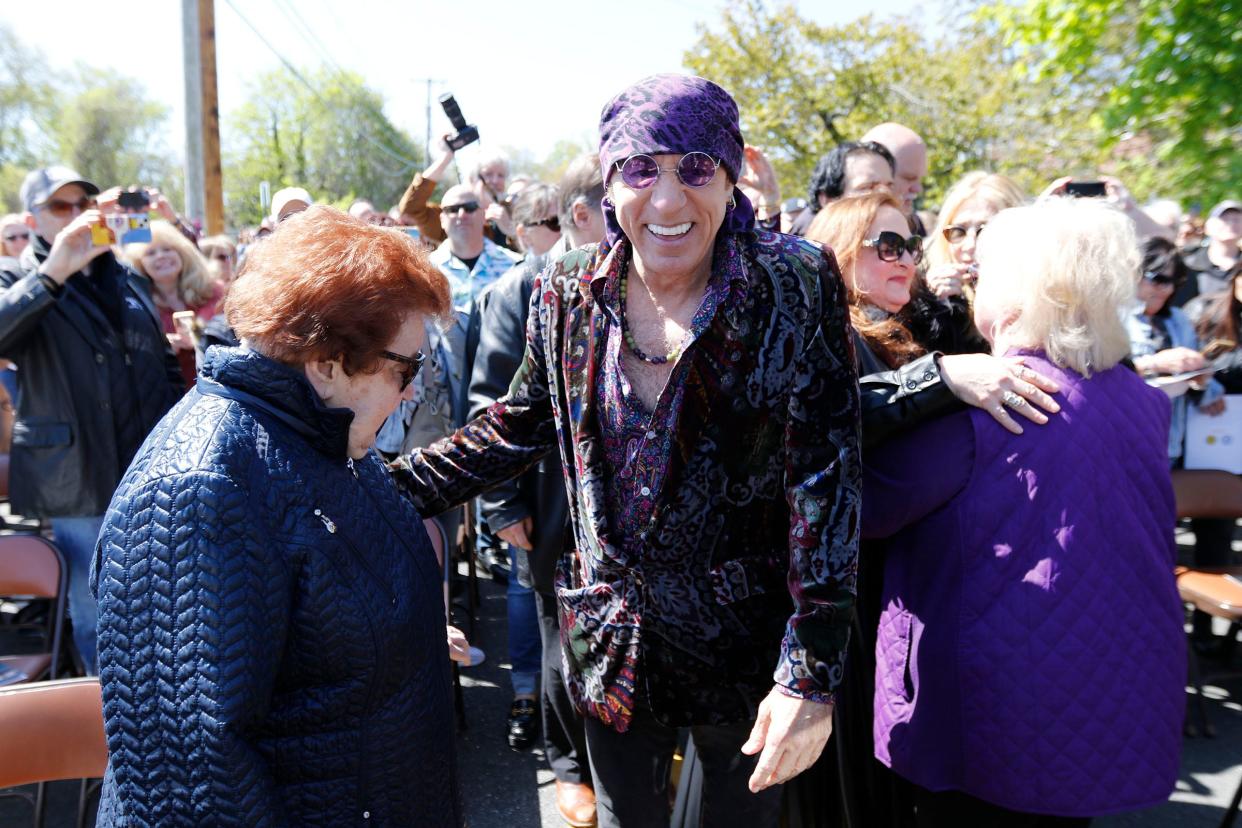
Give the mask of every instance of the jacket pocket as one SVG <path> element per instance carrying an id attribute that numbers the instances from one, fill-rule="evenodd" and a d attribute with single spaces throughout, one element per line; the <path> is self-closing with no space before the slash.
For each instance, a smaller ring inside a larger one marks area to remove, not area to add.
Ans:
<path id="1" fill-rule="evenodd" d="M 877 694 L 881 694 L 891 703 L 899 700 L 906 703 L 913 703 L 917 697 L 918 687 L 916 653 L 922 625 L 907 610 L 891 608 L 881 619 L 877 643 Z"/>
<path id="2" fill-rule="evenodd" d="M 17 420 L 14 424 L 12 438 L 13 445 L 36 449 L 67 447 L 73 445 L 73 432 L 71 423 L 43 417 L 31 417 Z"/>

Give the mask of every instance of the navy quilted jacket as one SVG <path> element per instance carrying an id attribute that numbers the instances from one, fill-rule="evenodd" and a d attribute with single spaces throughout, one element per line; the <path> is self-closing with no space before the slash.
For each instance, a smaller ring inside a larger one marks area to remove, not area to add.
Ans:
<path id="1" fill-rule="evenodd" d="M 153 430 L 115 493 L 101 534 L 94 576 L 100 611 L 99 646 L 105 722 L 110 758 L 100 809 L 99 826 L 459 826 L 448 658 L 437 565 L 417 511 L 401 497 L 375 455 L 350 464 L 345 448 L 352 411 L 325 408 L 303 376 L 249 350 L 213 348 L 197 385 Z"/>

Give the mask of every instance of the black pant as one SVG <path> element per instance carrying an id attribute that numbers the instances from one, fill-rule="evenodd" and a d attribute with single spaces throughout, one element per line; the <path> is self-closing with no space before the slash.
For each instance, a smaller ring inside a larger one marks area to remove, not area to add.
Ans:
<path id="1" fill-rule="evenodd" d="M 667 828 L 670 818 L 669 776 L 679 730 L 660 724 L 650 711 L 639 706 L 628 730 L 622 734 L 593 718 L 586 718 L 586 734 L 591 769 L 594 777 L 599 828 Z M 749 736 L 753 722 L 722 726 L 697 726 L 690 728 L 703 772 L 702 825 L 706 828 L 775 828 L 780 818 L 781 786 L 774 786 L 758 794 L 751 794 L 747 784 L 759 757 L 740 754 L 740 748 Z"/>
<path id="2" fill-rule="evenodd" d="M 1033 828 L 1085 828 L 1091 824 L 1091 818 L 1075 818 L 1032 814 L 1012 811 L 984 801 L 959 791 L 932 792 L 915 786 L 914 798 L 917 810 L 916 825 L 920 828 Z"/>
<path id="3" fill-rule="evenodd" d="M 573 706 L 564 683 L 556 599 L 535 590 L 535 598 L 539 616 L 542 645 L 541 708 L 545 754 L 557 780 L 565 782 L 591 784 L 591 775 L 587 761 L 587 749 L 582 717 Z"/>

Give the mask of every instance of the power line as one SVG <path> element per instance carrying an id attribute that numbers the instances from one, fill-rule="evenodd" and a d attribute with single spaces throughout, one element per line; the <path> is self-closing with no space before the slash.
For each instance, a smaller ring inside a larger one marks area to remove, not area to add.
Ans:
<path id="1" fill-rule="evenodd" d="M 325 43 L 321 40 L 305 18 L 298 15 L 290 0 L 274 0 L 279 10 L 293 25 L 295 29 L 300 29 L 304 34 L 299 35 L 313 50 L 317 51 L 325 62 L 336 69 L 337 74 L 342 83 L 348 84 L 349 80 L 348 73 L 335 59 Z M 382 111 L 372 106 L 370 102 L 364 98 L 360 101 L 365 108 L 382 123 L 387 123 Z M 382 130 L 385 134 L 391 131 Z"/>
<path id="2" fill-rule="evenodd" d="M 346 115 L 326 100 L 314 87 L 263 35 L 260 31 L 238 8 L 232 0 L 225 0 L 225 2 L 239 18 L 283 65 L 299 83 L 303 85 L 324 107 L 346 122 L 350 120 Z M 374 147 L 395 160 L 402 163 L 402 167 L 389 173 L 395 176 L 409 171 L 417 166 L 418 162 L 403 155 L 398 151 L 372 137 L 362 124 L 358 122 L 357 126 L 359 135 Z"/>

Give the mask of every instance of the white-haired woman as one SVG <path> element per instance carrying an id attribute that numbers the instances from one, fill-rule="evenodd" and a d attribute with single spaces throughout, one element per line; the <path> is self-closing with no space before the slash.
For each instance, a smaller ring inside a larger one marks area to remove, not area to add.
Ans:
<path id="1" fill-rule="evenodd" d="M 153 221 L 150 226 L 152 242 L 126 245 L 125 252 L 127 262 L 141 275 L 150 280 L 152 298 L 160 314 L 164 330 L 177 355 L 187 387 L 193 384 L 196 370 L 194 343 L 183 336 L 174 325 L 174 312 L 191 310 L 200 323 L 213 318 L 223 291 L 203 255 L 190 241 L 167 221 Z"/>
<path id="2" fill-rule="evenodd" d="M 1017 438 L 978 408 L 941 418 L 867 454 L 863 536 L 889 538 L 877 649 L 875 713 L 876 757 L 914 785 L 920 825 L 1084 825 L 1095 816 L 1154 805 L 1167 799 L 1178 774 L 1185 668 L 1182 611 L 1173 576 L 1175 512 L 1167 459 L 1170 401 L 1120 362 L 1130 349 L 1120 313 L 1134 298 L 1139 253 L 1134 230 L 1126 216 L 1102 203 L 1059 199 L 994 215 L 978 249 L 979 277 L 974 309 L 976 323 L 998 354 L 1024 354 L 1026 363 L 1062 386 L 1061 412 Z M 1030 403 L 1008 394 L 1004 403 L 1019 408 Z"/>

